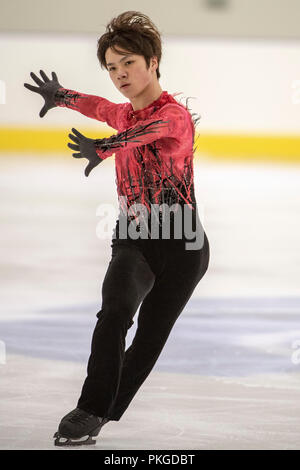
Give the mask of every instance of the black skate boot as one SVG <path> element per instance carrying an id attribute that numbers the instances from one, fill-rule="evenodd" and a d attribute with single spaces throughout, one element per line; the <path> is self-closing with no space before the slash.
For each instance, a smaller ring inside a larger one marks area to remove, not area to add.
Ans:
<path id="1" fill-rule="evenodd" d="M 107 423 L 110 419 L 96 416 L 78 408 L 76 408 L 61 419 L 58 430 L 53 437 L 56 438 L 54 444 L 57 446 L 66 446 L 89 445 L 96 444 L 96 440 L 91 438 L 98 435 L 103 425 Z"/>

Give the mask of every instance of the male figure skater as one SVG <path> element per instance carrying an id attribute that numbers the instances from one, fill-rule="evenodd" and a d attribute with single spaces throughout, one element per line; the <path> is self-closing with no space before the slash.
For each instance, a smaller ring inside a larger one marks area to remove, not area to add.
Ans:
<path id="1" fill-rule="evenodd" d="M 119 133 L 104 139 L 89 139 L 73 128 L 68 146 L 74 151 L 74 158 L 87 158 L 86 176 L 105 159 L 115 154 L 116 177 L 117 189 L 121 208 L 112 239 L 112 256 L 102 286 L 102 306 L 97 315 L 98 320 L 94 331 L 86 378 L 76 408 L 61 419 L 55 441 L 56 445 L 94 444 L 102 426 L 110 420 L 118 421 L 153 368 L 176 321 L 209 266 L 209 243 L 199 221 L 194 191 L 193 162 L 194 123 L 190 111 L 160 86 L 161 38 L 157 28 L 145 14 L 128 10 L 112 20 L 98 41 L 97 55 L 102 68 L 106 68 L 114 85 L 130 102 L 115 104 L 104 98 L 64 88 L 58 81 L 56 74 L 52 71 L 52 80 L 41 70 L 41 78 L 30 73 L 37 86 L 23 84 L 27 88 L 42 95 L 46 101 L 40 113 L 41 118 L 53 107 L 60 106 L 76 110 L 89 117 L 105 122 Z M 139 305 L 137 332 L 130 346 L 125 352 L 125 339 Z M 165 212 L 161 208 L 173 209 L 169 214 L 170 232 L 165 236 Z M 191 233 L 197 238 L 195 244 L 191 243 Z M 187 229 L 187 221 L 192 223 L 192 232 Z"/>

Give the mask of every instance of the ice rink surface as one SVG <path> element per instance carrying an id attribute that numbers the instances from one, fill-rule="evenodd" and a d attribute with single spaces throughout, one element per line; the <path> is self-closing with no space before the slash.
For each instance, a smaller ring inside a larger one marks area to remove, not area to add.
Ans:
<path id="1" fill-rule="evenodd" d="M 195 187 L 200 216 L 210 243 L 210 266 L 174 327 L 156 365 L 119 422 L 110 422 L 102 430 L 93 450 L 142 449 L 298 449 L 300 440 L 300 288 L 299 224 L 300 195 L 299 188 L 300 166 L 287 165 L 213 162 L 203 156 L 195 165 Z M 91 337 L 101 303 L 101 286 L 111 254 L 109 226 L 106 239 L 98 236 L 101 209 L 117 210 L 114 166 L 107 159 L 86 178 L 83 173 L 85 161 L 53 155 L 46 157 L 12 154 L 0 158 L 1 225 L 0 402 L 0 449 L 59 449 L 54 447 L 52 437 L 62 416 L 75 407 L 85 375 Z M 129 345 L 135 333 L 137 314 L 125 342 Z"/>

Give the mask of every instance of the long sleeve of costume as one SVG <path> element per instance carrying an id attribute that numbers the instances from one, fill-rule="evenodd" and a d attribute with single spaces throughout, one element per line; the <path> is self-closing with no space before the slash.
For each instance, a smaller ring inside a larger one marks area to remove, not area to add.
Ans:
<path id="1" fill-rule="evenodd" d="M 122 149 L 128 151 L 132 149 L 150 144 L 161 139 L 172 139 L 164 142 L 165 146 L 168 143 L 169 150 L 176 154 L 181 147 L 180 142 L 192 143 L 190 138 L 185 140 L 185 136 L 190 137 L 189 132 L 190 121 L 185 111 L 181 109 L 178 105 L 168 104 L 157 113 L 155 118 L 143 120 L 119 133 L 103 139 L 95 139 L 95 143 L 96 151 L 101 159 L 104 159 L 115 153 L 116 149 Z"/>
<path id="2" fill-rule="evenodd" d="M 62 107 L 66 107 L 77 111 L 90 118 L 105 122 L 111 127 L 118 130 L 118 119 L 120 104 L 113 103 L 106 99 L 98 96 L 81 93 L 70 89 L 61 88 L 56 92 L 55 99 L 55 105 Z"/>

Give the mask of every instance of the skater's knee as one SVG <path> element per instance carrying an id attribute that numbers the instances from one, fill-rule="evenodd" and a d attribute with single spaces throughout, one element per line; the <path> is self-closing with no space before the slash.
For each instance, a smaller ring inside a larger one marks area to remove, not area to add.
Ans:
<path id="1" fill-rule="evenodd" d="M 132 317 L 135 316 L 131 305 L 127 304 L 118 304 L 114 303 L 109 305 L 102 306 L 101 310 L 96 314 L 97 318 L 103 322 L 107 322 L 111 325 L 112 324 L 117 325 L 121 325 L 125 324 L 129 329 L 133 323 Z"/>

